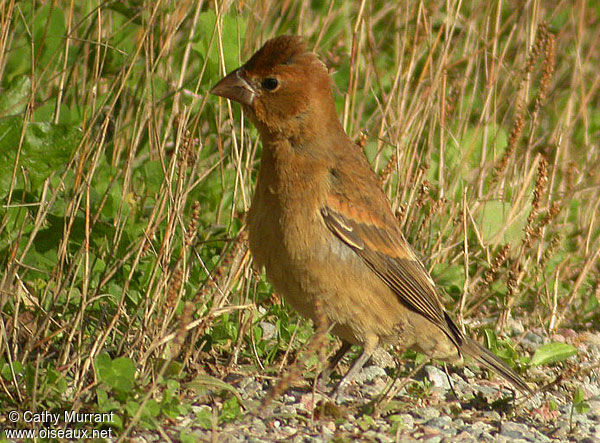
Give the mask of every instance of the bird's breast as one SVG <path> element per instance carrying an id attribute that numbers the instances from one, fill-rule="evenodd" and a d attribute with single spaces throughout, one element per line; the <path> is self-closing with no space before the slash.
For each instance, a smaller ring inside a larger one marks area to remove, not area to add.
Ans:
<path id="1" fill-rule="evenodd" d="M 319 212 L 324 200 L 324 190 L 314 174 L 303 173 L 302 169 L 297 167 L 283 172 L 262 163 L 248 217 L 249 238 L 251 251 L 258 265 L 267 268 L 267 273 L 273 267 L 290 266 L 294 263 L 312 259 L 321 246 L 327 229 Z"/>
<path id="2" fill-rule="evenodd" d="M 278 292 L 282 295 L 299 311 L 312 318 L 312 306 L 311 295 L 319 286 L 318 279 L 320 275 L 315 269 L 327 267 L 328 255 L 334 250 L 343 255 L 341 243 L 333 236 L 324 223 L 320 211 L 324 204 L 328 188 L 327 167 L 309 158 L 291 153 L 278 157 L 276 152 L 265 150 L 258 175 L 256 187 L 248 217 L 249 243 L 255 264 L 260 268 L 264 267 L 268 278 Z"/>
<path id="3" fill-rule="evenodd" d="M 315 320 L 320 317 L 315 308 L 317 298 L 327 319 L 336 325 L 334 332 L 350 343 L 362 344 L 376 336 L 387 342 L 389 337 L 397 337 L 397 327 L 406 310 L 383 280 L 372 272 L 358 254 L 329 230 L 322 217 L 321 211 L 331 190 L 330 167 L 290 155 L 278 161 L 271 151 L 264 152 L 250 211 L 248 215 L 249 243 L 255 264 L 265 268 L 267 277 L 277 293 L 283 296 L 290 305 L 302 315 Z M 405 330 L 412 331 L 411 325 L 406 325 Z M 408 338 L 412 332 L 406 332 Z"/>

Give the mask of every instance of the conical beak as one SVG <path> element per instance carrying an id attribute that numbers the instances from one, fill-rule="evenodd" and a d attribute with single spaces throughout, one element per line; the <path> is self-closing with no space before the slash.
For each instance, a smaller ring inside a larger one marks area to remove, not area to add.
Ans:
<path id="1" fill-rule="evenodd" d="M 248 82 L 241 73 L 241 68 L 238 68 L 219 81 L 210 91 L 210 93 L 219 96 L 233 100 L 248 106 L 252 105 L 254 99 L 256 95 L 256 91 Z"/>

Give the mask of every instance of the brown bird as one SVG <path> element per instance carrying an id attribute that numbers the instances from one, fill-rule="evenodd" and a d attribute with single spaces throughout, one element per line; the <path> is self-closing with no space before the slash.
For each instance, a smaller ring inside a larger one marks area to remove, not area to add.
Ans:
<path id="1" fill-rule="evenodd" d="M 522 391 L 530 391 L 521 377 L 494 354 L 463 334 L 444 309 L 433 281 L 401 233 L 377 176 L 356 144 L 346 135 L 337 116 L 332 93 L 332 83 L 326 67 L 307 47 L 303 39 L 296 36 L 281 36 L 270 40 L 243 65 L 224 78 L 209 92 L 239 102 L 259 131 L 263 147 L 262 159 L 255 190 L 247 220 L 250 248 L 256 264 L 265 268 L 267 277 L 277 291 L 301 314 L 316 321 L 315 300 L 319 300 L 326 318 L 333 325 L 332 332 L 343 340 L 342 347 L 331 362 L 334 366 L 353 343 L 362 346 L 364 350 L 337 387 L 342 392 L 379 345 L 396 344 L 420 351 L 433 358 L 456 362 L 465 354 L 500 374 Z"/>

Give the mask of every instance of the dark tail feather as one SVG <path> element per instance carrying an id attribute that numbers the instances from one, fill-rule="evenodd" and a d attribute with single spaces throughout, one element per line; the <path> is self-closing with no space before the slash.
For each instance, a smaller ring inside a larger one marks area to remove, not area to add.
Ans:
<path id="1" fill-rule="evenodd" d="M 531 389 L 519 375 L 497 356 L 477 342 L 469 338 L 465 338 L 460 348 L 461 352 L 473 358 L 479 363 L 489 369 L 499 374 L 514 385 L 518 389 L 522 392 L 529 394 L 533 392 Z"/>

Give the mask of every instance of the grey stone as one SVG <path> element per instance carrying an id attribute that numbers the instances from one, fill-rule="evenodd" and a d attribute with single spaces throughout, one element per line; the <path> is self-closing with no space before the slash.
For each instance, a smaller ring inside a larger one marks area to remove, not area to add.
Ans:
<path id="1" fill-rule="evenodd" d="M 440 429 L 448 426 L 452 423 L 452 419 L 448 416 L 443 415 L 438 417 L 437 417 L 430 420 L 426 422 L 426 425 L 436 428 L 440 428 Z"/>
<path id="2" fill-rule="evenodd" d="M 491 421 L 499 422 L 501 421 L 501 417 L 499 413 L 496 411 L 485 411 L 483 414 L 487 419 Z"/>
<path id="3" fill-rule="evenodd" d="M 464 367 L 463 372 L 465 376 L 465 377 L 470 378 L 475 378 L 476 375 L 475 374 L 472 370 L 467 367 Z"/>
<path id="4" fill-rule="evenodd" d="M 528 351 L 533 351 L 543 344 L 544 340 L 541 336 L 532 332 L 527 332 L 523 338 L 521 343 Z"/>
<path id="5" fill-rule="evenodd" d="M 268 340 L 274 338 L 276 338 L 277 331 L 276 326 L 271 323 L 263 321 L 259 322 L 259 327 L 261 327 L 262 331 L 262 339 L 264 340 Z"/>
<path id="6" fill-rule="evenodd" d="M 506 422 L 501 424 L 500 436 L 505 436 L 514 439 L 527 439 L 531 434 L 531 430 L 525 425 L 518 423 L 510 422 Z"/>
<path id="7" fill-rule="evenodd" d="M 356 382 L 361 383 L 371 382 L 378 377 L 386 377 L 386 373 L 384 369 L 376 365 L 372 365 L 364 368 L 362 370 L 355 378 Z"/>
<path id="8" fill-rule="evenodd" d="M 408 414 L 401 414 L 400 417 L 402 421 L 403 424 L 402 429 L 405 429 L 410 430 L 414 428 L 414 419 L 412 415 Z"/>
<path id="9" fill-rule="evenodd" d="M 492 426 L 488 424 L 483 422 L 478 421 L 473 423 L 466 426 L 465 430 L 466 430 L 476 437 L 479 437 L 485 433 L 492 429 Z"/>
<path id="10" fill-rule="evenodd" d="M 443 390 L 446 391 L 450 389 L 450 385 L 448 381 L 448 378 L 445 372 L 436 367 L 431 365 L 424 366 L 424 370 L 426 373 L 428 378 L 434 386 Z"/>
<path id="11" fill-rule="evenodd" d="M 423 408 L 415 410 L 415 415 L 423 421 L 427 421 L 440 416 L 440 412 L 438 409 L 431 407 L 425 407 L 427 408 Z"/>

